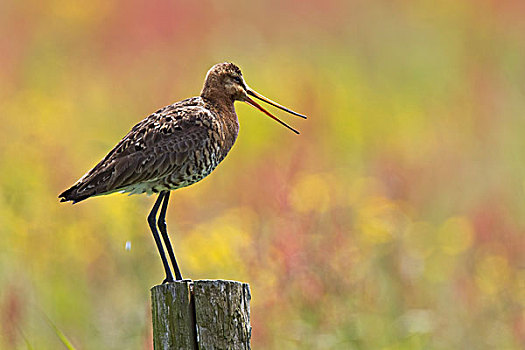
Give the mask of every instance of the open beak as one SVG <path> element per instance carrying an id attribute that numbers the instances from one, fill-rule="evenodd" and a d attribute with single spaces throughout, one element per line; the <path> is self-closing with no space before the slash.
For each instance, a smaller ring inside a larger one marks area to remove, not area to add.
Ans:
<path id="1" fill-rule="evenodd" d="M 247 94 L 267 103 L 296 116 L 306 119 L 307 117 L 303 115 L 293 111 L 265 97 L 257 93 L 249 88 L 246 89 Z M 300 132 L 298 131 L 282 121 L 270 113 L 257 103 L 247 96 L 245 96 L 245 102 L 251 105 L 267 115 L 282 125 L 286 127 L 297 134 Z"/>

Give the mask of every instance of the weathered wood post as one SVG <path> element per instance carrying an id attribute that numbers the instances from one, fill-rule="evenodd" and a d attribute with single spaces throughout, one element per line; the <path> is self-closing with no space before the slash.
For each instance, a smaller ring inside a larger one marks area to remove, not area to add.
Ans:
<path id="1" fill-rule="evenodd" d="M 152 305 L 153 337 L 154 350 L 189 349 L 217 349 L 245 350 L 250 349 L 251 328 L 250 321 L 250 290 L 248 284 L 235 281 L 219 280 L 184 280 L 155 286 L 151 289 Z"/>

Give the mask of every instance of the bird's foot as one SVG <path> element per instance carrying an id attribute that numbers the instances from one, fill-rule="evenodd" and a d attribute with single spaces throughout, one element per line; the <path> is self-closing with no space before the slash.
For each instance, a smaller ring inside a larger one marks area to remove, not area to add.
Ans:
<path id="1" fill-rule="evenodd" d="M 162 284 L 173 283 L 174 281 L 173 277 L 167 277 L 163 280 Z"/>

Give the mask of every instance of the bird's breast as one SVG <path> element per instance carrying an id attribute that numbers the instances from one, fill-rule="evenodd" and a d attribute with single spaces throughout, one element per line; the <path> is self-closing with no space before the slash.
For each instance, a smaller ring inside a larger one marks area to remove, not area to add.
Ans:
<path id="1" fill-rule="evenodd" d="M 165 188 L 171 190 L 191 185 L 203 179 L 211 173 L 227 155 L 235 143 L 238 134 L 239 126 L 237 120 L 224 120 L 224 118 L 217 118 L 210 123 L 208 130 L 207 137 L 200 141 L 200 147 L 196 147 L 191 150 L 181 167 L 174 171 L 162 181 Z"/>

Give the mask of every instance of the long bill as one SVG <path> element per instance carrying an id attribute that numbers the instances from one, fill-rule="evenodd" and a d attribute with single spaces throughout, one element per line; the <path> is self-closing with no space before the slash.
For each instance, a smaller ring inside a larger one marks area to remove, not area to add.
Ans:
<path id="1" fill-rule="evenodd" d="M 256 108 L 290 130 L 297 134 L 301 134 L 298 131 L 276 117 L 269 112 L 260 105 L 253 100 L 247 96 L 245 96 L 245 102 Z M 306 116 L 302 115 L 291 110 L 274 102 L 259 94 L 250 89 L 247 89 L 247 94 L 255 97 L 276 107 L 294 115 L 301 117 L 306 119 Z"/>
<path id="2" fill-rule="evenodd" d="M 289 113 L 296 116 L 300 117 L 304 119 L 308 118 L 304 115 L 300 114 L 285 107 L 267 98 L 248 88 L 247 89 L 247 94 L 252 96 L 271 105 Z"/>

